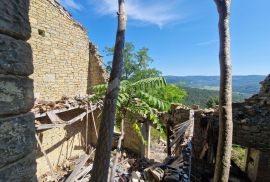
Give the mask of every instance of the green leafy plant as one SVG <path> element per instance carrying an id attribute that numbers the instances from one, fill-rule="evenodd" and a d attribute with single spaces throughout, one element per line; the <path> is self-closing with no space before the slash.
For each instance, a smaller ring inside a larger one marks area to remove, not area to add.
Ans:
<path id="1" fill-rule="evenodd" d="M 149 94 L 157 98 L 165 104 L 165 110 L 169 110 L 172 103 L 183 103 L 184 99 L 187 95 L 187 92 L 182 88 L 175 86 L 177 85 L 171 84 L 167 84 L 166 86 L 162 87 L 157 90 L 158 89 L 153 89 L 149 91 Z"/>
<path id="2" fill-rule="evenodd" d="M 207 108 L 215 108 L 218 104 L 219 106 L 219 98 L 217 97 L 211 97 L 207 102 L 206 104 Z"/>
<path id="3" fill-rule="evenodd" d="M 151 121 L 154 125 L 156 129 L 162 133 L 164 132 L 163 130 L 164 126 L 162 124 L 159 120 L 157 113 L 157 111 L 164 111 L 166 107 L 164 102 L 149 93 L 148 91 L 154 89 L 163 88 L 166 84 L 166 80 L 162 77 L 155 77 L 153 78 L 149 78 L 140 80 L 136 82 L 131 82 L 127 80 L 121 81 L 119 95 L 117 101 L 117 118 L 125 118 L 127 114 L 131 115 L 130 119 L 135 120 L 142 119 Z M 92 101 L 100 100 L 104 98 L 107 90 L 107 84 L 98 85 L 93 87 L 93 92 L 94 90 L 95 95 L 92 99 Z M 142 140 L 144 142 L 141 132 L 139 128 L 138 121 L 133 122 L 133 127 L 135 131 Z"/>

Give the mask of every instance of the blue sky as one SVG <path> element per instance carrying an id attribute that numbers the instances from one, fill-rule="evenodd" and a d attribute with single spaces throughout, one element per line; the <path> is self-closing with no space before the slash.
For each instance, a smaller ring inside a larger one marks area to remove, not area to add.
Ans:
<path id="1" fill-rule="evenodd" d="M 126 37 L 126 41 L 133 42 L 137 48 L 146 47 L 150 49 L 149 55 L 154 59 L 152 66 L 162 71 L 164 75 L 219 75 L 219 71 L 218 52 L 219 48 L 217 22 L 218 24 L 218 17 L 215 5 L 213 0 L 126 0 L 128 17 Z M 231 11 L 231 53 L 234 75 L 245 75 L 256 74 L 265 75 L 270 73 L 270 0 L 232 0 Z M 59 0 L 68 9 L 75 19 L 81 23 L 89 32 L 89 37 L 98 47 L 101 54 L 103 55 L 104 47 L 114 45 L 117 23 L 117 0 Z M 105 61 L 111 58 L 104 56 Z"/>

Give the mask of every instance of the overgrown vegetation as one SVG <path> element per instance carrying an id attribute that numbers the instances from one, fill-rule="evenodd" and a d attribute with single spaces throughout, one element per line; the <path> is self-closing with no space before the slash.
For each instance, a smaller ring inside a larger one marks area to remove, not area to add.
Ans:
<path id="1" fill-rule="evenodd" d="M 140 138 L 144 141 L 139 126 L 137 122 L 138 118 L 131 116 L 140 116 L 146 120 L 151 120 L 156 127 L 155 134 L 158 130 L 159 134 L 155 135 L 163 135 L 163 127 L 157 116 L 157 111 L 167 111 L 170 107 L 171 103 L 182 103 L 187 94 L 187 92 L 182 88 L 172 85 L 167 85 L 165 79 L 161 76 L 162 72 L 149 66 L 154 61 L 148 54 L 148 48 L 143 47 L 138 50 L 136 50 L 134 45 L 128 41 L 125 45 L 123 53 L 124 60 L 123 73 L 121 79 L 121 83 L 119 95 L 117 101 L 117 113 L 116 120 L 117 126 L 120 126 L 121 119 L 125 118 L 127 113 L 132 113 L 127 117 L 132 121 L 134 130 L 135 130 Z M 103 99 L 106 93 L 107 85 L 106 84 L 93 87 L 95 95 L 94 99 Z M 112 56 L 114 51 L 114 47 L 104 49 L 107 56 Z M 112 63 L 110 60 L 106 65 L 106 69 L 109 73 L 112 69 Z"/>
<path id="2" fill-rule="evenodd" d="M 187 95 L 187 94 L 186 90 L 182 88 L 172 84 L 167 84 L 166 86 L 159 89 L 153 89 L 149 91 L 152 95 L 161 100 L 162 100 L 165 105 L 165 109 L 166 111 L 170 109 L 170 105 L 173 103 L 183 103 L 184 99 Z"/>
<path id="3" fill-rule="evenodd" d="M 207 101 L 206 106 L 208 108 L 214 108 L 219 105 L 219 98 L 217 97 L 212 97 Z"/>
<path id="4" fill-rule="evenodd" d="M 135 82 L 131 82 L 127 80 L 121 81 L 119 95 L 117 101 L 117 116 L 116 118 L 120 120 L 126 117 L 127 113 L 131 116 L 127 119 L 132 122 L 134 130 L 136 131 L 138 135 L 144 143 L 144 140 L 138 125 L 137 120 L 140 119 L 147 120 L 151 121 L 159 132 L 163 133 L 163 126 L 159 119 L 157 115 L 157 111 L 165 111 L 165 104 L 160 100 L 149 93 L 148 94 L 148 90 L 159 89 L 165 86 L 166 84 L 165 80 L 161 77 L 151 78 L 143 79 L 139 81 Z M 92 98 L 94 102 L 96 100 L 104 99 L 106 93 L 107 87 L 107 83 L 102 85 L 98 85 L 93 88 L 95 95 L 96 96 Z M 142 118 L 138 118 L 139 115 Z"/>
<path id="5" fill-rule="evenodd" d="M 245 163 L 246 149 L 238 145 L 234 144 L 232 148 L 232 154 L 231 158 L 242 171 L 245 171 Z"/>
<path id="6" fill-rule="evenodd" d="M 157 130 L 155 128 L 151 128 L 151 140 L 156 141 L 158 141 L 160 139 L 166 140 L 167 138 L 167 137 L 166 133 L 163 132 L 161 133 Z"/>

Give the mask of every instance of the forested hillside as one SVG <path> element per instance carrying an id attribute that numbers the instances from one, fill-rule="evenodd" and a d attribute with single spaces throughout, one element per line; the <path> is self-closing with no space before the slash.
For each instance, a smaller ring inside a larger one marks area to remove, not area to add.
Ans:
<path id="1" fill-rule="evenodd" d="M 186 105 L 198 105 L 203 108 L 207 107 L 206 106 L 206 103 L 212 98 L 220 96 L 219 95 L 219 91 L 215 90 L 211 90 L 195 88 L 184 87 L 187 93 L 187 95 L 185 98 L 183 102 Z M 243 94 L 239 93 L 233 93 L 233 102 L 240 102 L 244 101 L 245 97 Z"/>
<path id="2" fill-rule="evenodd" d="M 198 88 L 202 89 L 213 90 L 218 90 L 219 88 L 219 76 L 165 76 L 167 83 L 171 83 L 183 86 L 184 87 Z M 245 76 L 233 76 L 233 92 L 235 92 L 240 93 L 246 97 L 249 97 L 254 94 L 258 92 L 258 91 L 260 87 L 259 81 L 260 83 L 263 79 L 264 81 L 265 76 L 261 75 L 249 75 Z"/>

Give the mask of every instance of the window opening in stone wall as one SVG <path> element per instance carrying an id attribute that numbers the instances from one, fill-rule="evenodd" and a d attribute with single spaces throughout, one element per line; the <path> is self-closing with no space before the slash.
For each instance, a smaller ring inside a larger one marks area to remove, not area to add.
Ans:
<path id="1" fill-rule="evenodd" d="M 38 29 L 39 36 L 40 35 L 43 37 L 45 37 L 45 30 Z"/>

